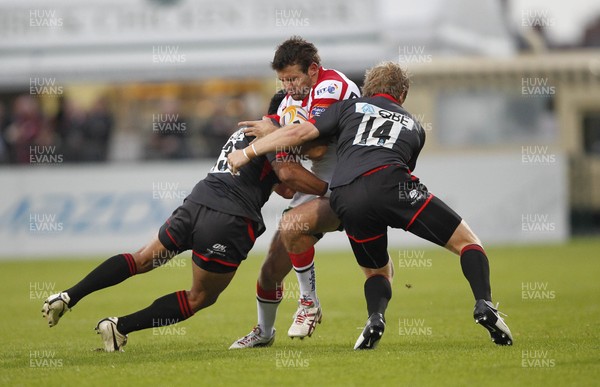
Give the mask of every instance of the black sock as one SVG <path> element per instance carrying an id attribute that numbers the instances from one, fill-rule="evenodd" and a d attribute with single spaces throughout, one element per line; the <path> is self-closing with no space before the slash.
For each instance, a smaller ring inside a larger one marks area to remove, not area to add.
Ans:
<path id="1" fill-rule="evenodd" d="M 82 298 L 95 291 L 115 285 L 136 274 L 137 268 L 134 260 L 131 254 L 121 254 L 112 257 L 103 262 L 91 272 L 82 280 L 74 286 L 64 291 L 68 293 L 70 298 L 69 307 L 75 306 Z"/>
<path id="2" fill-rule="evenodd" d="M 469 282 L 473 293 L 476 300 L 483 299 L 491 302 L 490 272 L 488 259 L 482 247 L 475 244 L 465 246 L 461 252 L 460 261 L 463 273 Z"/>
<path id="3" fill-rule="evenodd" d="M 380 275 L 376 275 L 368 278 L 365 282 L 364 287 L 364 291 L 367 304 L 368 315 L 370 316 L 374 313 L 378 313 L 385 314 L 388 303 L 392 296 L 392 291 L 390 281 L 385 277 Z"/>
<path id="4" fill-rule="evenodd" d="M 117 330 L 123 334 L 127 334 L 131 332 L 149 328 L 171 325 L 185 320 L 194 314 L 189 304 L 185 290 L 172 293 L 157 299 L 148 307 L 132 314 L 118 318 Z"/>

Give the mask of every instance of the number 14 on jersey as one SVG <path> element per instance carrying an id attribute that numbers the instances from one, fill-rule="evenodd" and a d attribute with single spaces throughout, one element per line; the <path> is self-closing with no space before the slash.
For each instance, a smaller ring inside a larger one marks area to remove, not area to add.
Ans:
<path id="1" fill-rule="evenodd" d="M 355 112 L 363 114 L 363 119 L 357 130 L 353 145 L 372 146 L 383 146 L 391 149 L 398 138 L 402 129 L 412 130 L 414 126 L 414 120 L 411 118 L 399 113 L 386 110 L 374 105 L 366 103 L 357 103 Z"/>

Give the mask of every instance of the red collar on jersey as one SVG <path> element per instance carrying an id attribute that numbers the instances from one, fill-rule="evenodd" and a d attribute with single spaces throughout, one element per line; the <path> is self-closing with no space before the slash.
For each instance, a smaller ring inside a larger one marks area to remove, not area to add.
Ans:
<path id="1" fill-rule="evenodd" d="M 401 105 L 400 102 L 395 99 L 395 98 L 388 94 L 384 93 L 378 93 L 376 94 L 375 94 L 371 97 L 376 97 L 378 96 L 386 98 L 400 105 Z"/>
<path id="2" fill-rule="evenodd" d="M 315 91 L 315 87 L 319 84 L 322 79 L 325 69 L 321 66 L 319 64 L 317 79 L 315 83 L 311 88 L 309 94 L 303 99 L 302 104 L 303 107 L 307 105 L 308 103 L 309 98 Z"/>
<path id="3" fill-rule="evenodd" d="M 317 83 L 316 82 L 315 87 L 318 83 L 318 82 L 322 77 L 325 69 L 320 65 L 319 66 L 318 70 Z"/>

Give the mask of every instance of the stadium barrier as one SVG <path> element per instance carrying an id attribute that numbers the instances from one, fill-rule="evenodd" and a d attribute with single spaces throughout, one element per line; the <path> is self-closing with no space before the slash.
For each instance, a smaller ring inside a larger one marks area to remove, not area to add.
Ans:
<path id="1" fill-rule="evenodd" d="M 0 203 L 0 259 L 39 258 L 70 256 L 86 258 L 139 249 L 154 234 L 163 222 L 191 191 L 195 183 L 206 175 L 212 163 L 197 162 L 169 162 L 93 165 L 48 165 L 0 168 L 2 196 Z M 445 201 L 467 220 L 486 245 L 559 242 L 569 237 L 567 160 L 563 154 L 545 154 L 543 159 L 515 153 L 497 154 L 423 155 L 415 173 L 430 190 Z M 257 240 L 254 251 L 265 251 L 287 202 L 275 194 L 262 210 L 268 231 Z M 397 255 L 399 250 L 428 244 L 401 230 L 392 230 L 390 234 L 390 255 Z M 318 245 L 323 250 L 350 250 L 344 232 L 327 234 Z"/>

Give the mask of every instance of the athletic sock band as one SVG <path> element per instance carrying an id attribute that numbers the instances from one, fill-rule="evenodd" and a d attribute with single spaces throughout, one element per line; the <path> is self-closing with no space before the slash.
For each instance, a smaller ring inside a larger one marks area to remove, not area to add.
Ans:
<path id="1" fill-rule="evenodd" d="M 309 249 L 302 253 L 294 254 L 296 253 L 288 253 L 292 264 L 294 268 L 297 272 L 307 271 L 313 263 L 314 260 L 315 250 L 313 245 Z"/>
<path id="2" fill-rule="evenodd" d="M 180 309 L 182 316 L 186 319 L 190 317 L 194 314 L 190 306 L 189 301 L 187 296 L 187 292 L 182 290 L 177 292 L 176 293 L 178 300 Z"/>
<path id="3" fill-rule="evenodd" d="M 272 303 L 279 303 L 283 297 L 283 284 L 281 284 L 281 288 L 278 288 L 274 290 L 266 290 L 261 287 L 257 280 L 256 287 L 256 297 L 259 302 Z"/>
<path id="4" fill-rule="evenodd" d="M 484 254 L 485 254 L 483 247 L 477 244 L 470 244 L 466 246 L 461 250 L 460 255 L 462 255 L 467 251 L 471 250 L 475 250 L 479 251 Z"/>
<path id="5" fill-rule="evenodd" d="M 124 254 L 122 254 L 127 262 L 130 271 L 130 275 L 132 276 L 136 274 L 137 274 L 137 266 L 133 257 L 132 254 L 126 253 Z"/>

